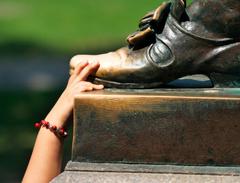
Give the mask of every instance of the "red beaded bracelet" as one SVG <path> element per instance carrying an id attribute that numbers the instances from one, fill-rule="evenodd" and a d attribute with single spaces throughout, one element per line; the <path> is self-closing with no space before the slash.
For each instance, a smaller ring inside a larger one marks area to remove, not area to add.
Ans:
<path id="1" fill-rule="evenodd" d="M 40 129 L 38 128 L 45 127 L 47 129 L 48 129 L 59 137 L 63 137 L 63 138 L 67 137 L 68 134 L 63 127 L 59 128 L 56 127 L 58 126 L 52 125 L 48 122 L 44 120 L 39 121 L 41 122 L 35 123 L 34 127 Z"/>

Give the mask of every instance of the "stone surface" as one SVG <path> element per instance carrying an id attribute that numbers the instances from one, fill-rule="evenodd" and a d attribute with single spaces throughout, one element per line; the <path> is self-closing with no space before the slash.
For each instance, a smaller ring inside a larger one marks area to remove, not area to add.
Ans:
<path id="1" fill-rule="evenodd" d="M 65 166 L 65 171 L 77 171 L 98 172 L 109 172 L 130 173 L 143 173 L 176 174 L 182 174 L 203 175 L 207 175 L 236 176 L 240 176 L 240 166 L 191 166 L 173 165 L 141 164 L 127 164 L 105 163 L 91 163 L 75 162 L 69 161 L 66 167 Z"/>
<path id="2" fill-rule="evenodd" d="M 51 182 L 54 183 L 71 183 L 75 182 L 82 183 L 240 183 L 240 179 L 239 177 L 231 176 L 224 176 L 202 175 L 197 175 L 175 174 L 165 174 L 143 173 L 126 173 L 104 172 L 78 172 L 66 171 L 58 177 Z"/>
<path id="3" fill-rule="evenodd" d="M 239 122 L 240 116 L 240 89 L 159 89 L 157 90 L 108 90 L 92 93 L 86 93 L 76 97 L 75 106 L 74 134 L 73 143 L 72 161 L 85 162 L 145 163 L 162 164 L 205 165 L 240 165 L 240 146 L 239 142 L 240 136 L 240 126 Z"/>
<path id="4" fill-rule="evenodd" d="M 72 161 L 70 161 L 66 167 L 64 172 L 51 182 L 55 183 L 69 182 L 92 183 L 157 183 L 161 182 L 174 183 L 206 183 L 236 183 L 240 182 L 240 157 L 239 159 L 240 147 L 239 141 L 240 135 L 239 115 L 240 105 L 240 89 L 162 89 L 160 90 L 106 90 L 98 92 L 85 93 L 76 97 L 74 112 L 74 131 Z"/>
<path id="5" fill-rule="evenodd" d="M 66 167 L 65 172 L 53 180 L 52 183 L 66 183 L 70 182 L 89 183 L 151 183 L 178 183 L 220 183 L 236 183 L 240 182 L 240 167 L 222 167 L 200 166 L 187 166 L 165 165 L 141 165 L 125 164 L 103 163 L 88 163 L 72 162 L 70 161 Z"/>

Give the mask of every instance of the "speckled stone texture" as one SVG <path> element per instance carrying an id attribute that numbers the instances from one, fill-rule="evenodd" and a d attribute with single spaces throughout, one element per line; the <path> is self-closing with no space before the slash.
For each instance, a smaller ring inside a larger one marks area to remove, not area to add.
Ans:
<path id="1" fill-rule="evenodd" d="M 67 182 L 73 183 L 77 182 L 82 183 L 133 183 L 153 183 L 157 182 L 166 183 L 186 183 L 190 182 L 197 183 L 236 183 L 240 182 L 240 167 L 236 166 L 229 167 L 223 166 L 190 166 L 168 165 L 132 164 L 126 164 L 104 163 L 89 163 L 73 162 L 69 161 L 66 167 L 64 172 L 52 181 L 52 183 L 63 183 Z"/>
<path id="2" fill-rule="evenodd" d="M 76 172 L 66 171 L 58 177 L 51 182 L 52 183 L 240 183 L 240 177 L 234 176 L 224 176 L 204 175 L 197 175 L 175 174 L 164 174 L 142 173 L 125 173 L 103 172 Z"/>

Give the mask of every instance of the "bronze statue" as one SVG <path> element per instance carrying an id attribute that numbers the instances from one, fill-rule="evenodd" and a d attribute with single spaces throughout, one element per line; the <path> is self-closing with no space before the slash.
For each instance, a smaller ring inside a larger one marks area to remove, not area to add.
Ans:
<path id="1" fill-rule="evenodd" d="M 235 88 L 193 89 L 180 89 L 126 90 L 110 89 L 93 93 L 84 93 L 75 96 L 73 142 L 72 157 L 65 169 L 64 173 L 52 182 L 101 182 L 105 180 L 109 182 L 203 182 L 239 182 L 240 170 L 240 147 L 239 143 L 240 133 L 239 117 L 240 119 L 240 100 L 240 0 L 193 0 L 192 4 L 186 8 L 186 0 L 173 0 L 162 4 L 154 11 L 147 14 L 140 20 L 139 30 L 127 37 L 129 46 L 110 53 L 99 55 L 80 55 L 73 57 L 70 64 L 73 70 L 79 62 L 88 64 L 86 60 L 90 62 L 100 61 L 100 69 L 89 78 L 108 87 L 127 88 L 150 88 L 165 87 L 167 83 L 187 75 L 202 74 L 209 76 L 215 87 L 239 87 Z M 81 70 L 81 64 L 76 71 Z M 84 72 L 92 70 L 87 68 Z"/>
<path id="2" fill-rule="evenodd" d="M 185 0 L 172 0 L 171 3 L 164 3 L 154 11 L 149 13 L 140 21 L 139 30 L 128 37 L 129 47 L 122 48 L 114 52 L 102 55 L 94 56 L 90 56 L 93 60 L 97 59 L 100 63 L 100 68 L 93 78 L 96 83 L 103 83 L 106 87 L 127 88 L 153 88 L 160 87 L 169 82 L 187 75 L 200 74 L 208 75 L 215 87 L 240 87 L 240 37 L 239 33 L 240 27 L 240 1 L 236 0 L 195 0 L 187 9 Z M 72 68 L 82 59 L 75 56 L 71 62 Z"/>

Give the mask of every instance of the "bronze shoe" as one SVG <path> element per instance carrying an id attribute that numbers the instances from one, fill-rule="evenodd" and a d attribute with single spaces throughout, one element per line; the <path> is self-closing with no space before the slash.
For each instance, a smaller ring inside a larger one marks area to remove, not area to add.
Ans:
<path id="1" fill-rule="evenodd" d="M 169 82 L 188 75 L 199 74 L 203 74 L 209 76 L 215 87 L 240 87 L 240 37 L 239 33 L 240 27 L 240 2 L 235 0 L 195 0 L 186 10 L 186 3 L 182 0 L 173 0 L 170 5 L 166 4 L 162 10 L 163 14 L 168 16 L 165 20 L 162 17 L 160 23 L 165 23 L 162 30 L 158 22 L 157 26 L 151 23 L 153 18 L 149 20 L 144 29 L 140 30 L 140 34 L 145 30 L 151 30 L 151 34 L 145 32 L 142 37 L 130 40 L 130 48 L 124 48 L 109 54 L 118 54 L 117 59 L 111 60 L 102 60 L 99 56 L 100 68 L 93 78 L 95 83 L 103 83 L 106 87 L 127 88 L 153 88 L 160 87 Z M 147 38 L 146 34 L 151 37 L 150 42 L 143 40 Z M 136 33 L 132 36 L 136 38 Z"/>

